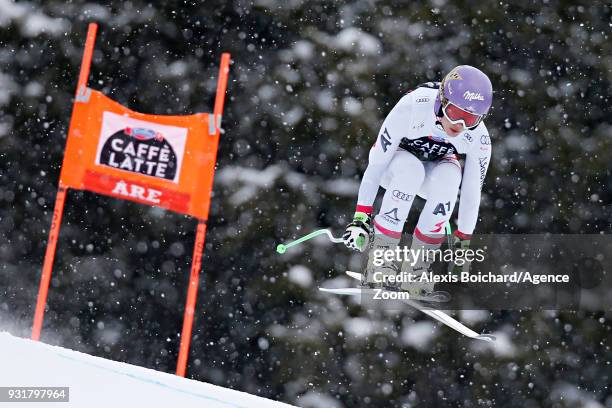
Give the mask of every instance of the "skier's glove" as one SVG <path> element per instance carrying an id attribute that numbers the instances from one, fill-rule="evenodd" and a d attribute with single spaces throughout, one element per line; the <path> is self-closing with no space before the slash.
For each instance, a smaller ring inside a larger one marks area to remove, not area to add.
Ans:
<path id="1" fill-rule="evenodd" d="M 350 249 L 357 251 L 362 252 L 367 248 L 370 242 L 370 238 L 372 233 L 372 228 L 371 219 L 369 215 L 363 212 L 356 212 L 354 215 L 353 221 L 347 225 L 345 233 L 343 235 L 344 244 Z"/>
<path id="2" fill-rule="evenodd" d="M 458 255 L 465 252 L 470 246 L 470 239 L 463 239 L 455 235 L 453 237 L 453 251 Z M 469 272 L 471 262 L 467 262 L 464 258 L 458 258 L 461 260 L 456 260 L 452 266 L 452 272 L 455 274 L 459 274 L 462 272 Z"/>

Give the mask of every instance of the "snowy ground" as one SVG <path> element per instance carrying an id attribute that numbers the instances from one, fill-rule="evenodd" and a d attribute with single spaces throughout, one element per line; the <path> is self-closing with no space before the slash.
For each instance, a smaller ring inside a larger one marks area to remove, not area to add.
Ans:
<path id="1" fill-rule="evenodd" d="M 70 403 L 57 403 L 66 407 L 135 407 L 139 406 L 154 407 L 191 407 L 195 406 L 208 408 L 259 407 L 291 407 L 289 405 L 269 400 L 245 393 L 175 376 L 171 374 L 95 357 L 79 352 L 11 336 L 7 333 L 0 333 L 0 386 L 69 387 Z M 35 406 L 39 407 L 41 403 L 20 403 L 19 407 Z"/>

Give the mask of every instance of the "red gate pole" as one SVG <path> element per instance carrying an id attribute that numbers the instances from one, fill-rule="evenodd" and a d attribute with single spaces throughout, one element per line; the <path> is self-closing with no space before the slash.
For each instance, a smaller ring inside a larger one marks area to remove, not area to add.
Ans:
<path id="1" fill-rule="evenodd" d="M 215 127 L 217 134 L 220 134 L 221 124 L 221 118 L 223 110 L 228 79 L 230 58 L 230 53 L 222 53 L 217 89 L 213 114 Z"/>
<path id="2" fill-rule="evenodd" d="M 176 373 L 179 376 L 184 377 L 185 376 L 192 333 L 194 314 L 197 298 L 197 292 L 201 267 L 201 262 L 206 231 L 206 220 L 199 220 L 197 228 L 187 298 L 185 309 Z M 221 59 L 215 102 L 212 119 L 214 122 L 216 134 L 220 136 L 220 126 L 226 91 L 229 71 L 230 53 L 223 53 Z"/>
<path id="3" fill-rule="evenodd" d="M 197 226 L 196 239 L 194 249 L 186 304 L 185 309 L 184 316 L 176 374 L 181 377 L 185 376 L 186 369 L 189 352 L 197 294 L 201 264 L 206 231 L 206 221 L 200 220 Z"/>
<path id="4" fill-rule="evenodd" d="M 56 198 L 52 221 L 44 260 L 40 285 L 37 300 L 32 331 L 32 340 L 39 340 L 41 331 L 47 297 L 51 276 L 57 241 L 59 233 L 67 189 L 60 185 Z"/>
<path id="5" fill-rule="evenodd" d="M 76 95 L 84 93 L 88 80 L 91 64 L 97 30 L 97 23 L 89 23 L 85 46 L 84 53 L 82 60 L 80 72 L 77 87 Z"/>
<path id="6" fill-rule="evenodd" d="M 66 194 L 68 189 L 60 183 L 56 197 L 52 220 L 43 265 L 41 278 L 35 311 L 31 337 L 34 340 L 38 341 L 40 337 L 51 276 L 56 249 L 64 207 Z M 77 86 L 76 96 L 85 92 L 89 75 L 97 28 L 97 24 L 90 23 L 88 29 L 87 37 Z"/>

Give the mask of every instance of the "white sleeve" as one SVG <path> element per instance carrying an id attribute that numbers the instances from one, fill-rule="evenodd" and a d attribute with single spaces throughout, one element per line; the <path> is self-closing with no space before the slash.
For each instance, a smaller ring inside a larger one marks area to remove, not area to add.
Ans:
<path id="1" fill-rule="evenodd" d="M 458 219 L 458 230 L 459 234 L 468 235 L 472 234 L 476 226 L 479 210 L 481 195 L 481 191 L 490 161 L 491 153 L 491 144 L 488 132 L 485 129 L 484 133 L 480 133 L 473 142 L 473 146 L 466 156 L 465 165 L 462 179 Z"/>
<path id="2" fill-rule="evenodd" d="M 358 207 L 371 207 L 376 197 L 382 177 L 396 151 L 405 132 L 409 125 L 411 110 L 412 112 L 412 97 L 409 93 L 401 99 L 390 112 L 385 119 L 381 127 L 377 140 L 370 150 L 368 166 L 364 174 L 360 185 L 357 203 Z"/>

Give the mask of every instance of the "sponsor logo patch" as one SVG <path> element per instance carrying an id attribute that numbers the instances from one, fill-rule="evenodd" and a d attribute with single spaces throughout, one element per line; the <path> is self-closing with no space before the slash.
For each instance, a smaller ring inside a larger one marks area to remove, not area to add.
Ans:
<path id="1" fill-rule="evenodd" d="M 181 127 L 162 125 L 126 117 L 110 112 L 104 112 L 96 156 L 96 164 L 127 172 L 145 175 L 178 183 L 181 166 L 185 149 L 187 129 Z"/>
<path id="2" fill-rule="evenodd" d="M 451 211 L 450 204 L 450 200 L 449 202 L 443 203 L 438 203 L 434 209 L 433 212 L 434 215 L 440 215 L 445 216 L 447 215 L 447 211 L 449 212 Z M 433 231 L 431 232 L 435 232 L 437 231 Z M 446 205 L 446 210 L 445 208 Z"/>
<path id="3" fill-rule="evenodd" d="M 414 139 L 403 138 L 400 144 L 401 148 L 410 152 L 419 158 L 425 160 L 438 160 L 448 155 L 456 153 L 454 147 L 444 139 L 436 138 L 432 135 Z"/>
<path id="4" fill-rule="evenodd" d="M 110 136 L 103 145 L 100 156 L 100 164 L 115 168 L 168 180 L 174 180 L 177 168 L 177 157 L 171 145 L 165 141 L 162 134 L 149 129 L 127 127 Z"/>
<path id="5" fill-rule="evenodd" d="M 488 158 L 486 157 L 481 157 L 480 159 L 479 157 L 480 173 L 480 187 L 482 188 L 486 174 L 488 165 Z"/>
<path id="6" fill-rule="evenodd" d="M 448 80 L 461 80 L 462 78 L 458 72 L 458 71 L 459 70 L 455 69 L 448 74 L 447 79 Z"/>
<path id="7" fill-rule="evenodd" d="M 399 190 L 393 190 L 392 193 L 393 197 L 403 201 L 408 201 L 412 200 L 413 196 L 409 194 L 403 192 Z"/>
<path id="8" fill-rule="evenodd" d="M 436 142 L 445 143 L 449 143 L 446 139 L 445 137 L 441 136 L 433 135 L 433 134 L 428 136 L 428 139 L 432 140 Z"/>
<path id="9" fill-rule="evenodd" d="M 434 228 L 429 232 L 437 233 L 441 232 L 446 222 L 446 219 L 435 224 L 434 223 Z"/>
<path id="10" fill-rule="evenodd" d="M 383 218 L 387 221 L 393 224 L 397 224 L 400 220 L 398 217 L 397 212 L 398 212 L 398 208 L 393 208 L 393 209 L 383 214 Z"/>
<path id="11" fill-rule="evenodd" d="M 471 101 L 475 100 L 484 101 L 484 98 L 480 93 L 467 91 L 463 94 L 463 98 L 467 100 Z"/>
<path id="12" fill-rule="evenodd" d="M 384 152 L 387 152 L 388 146 L 392 145 L 391 144 L 391 138 L 387 129 L 386 127 L 380 137 L 381 141 L 381 146 Z"/>

